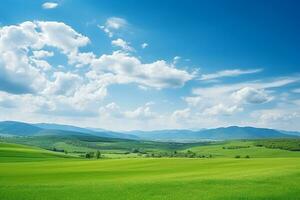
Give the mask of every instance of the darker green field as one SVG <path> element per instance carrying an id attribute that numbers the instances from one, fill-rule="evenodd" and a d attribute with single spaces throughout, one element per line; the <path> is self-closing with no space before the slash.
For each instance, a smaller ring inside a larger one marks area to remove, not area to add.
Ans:
<path id="1" fill-rule="evenodd" d="M 300 195 L 300 152 L 295 152 L 278 149 L 272 149 L 256 146 L 254 141 L 234 141 L 189 148 L 189 150 L 202 153 L 206 151 L 215 156 L 211 158 L 145 158 L 101 159 L 82 159 L 56 152 L 49 151 L 34 147 L 4 143 L 0 143 L 0 197 L 4 200 L 57 200 L 66 199 L 79 200 L 88 199 L 92 200 L 99 199 L 180 199 L 202 199 L 206 200 L 217 199 L 223 200 L 240 199 L 266 200 L 273 199 L 297 199 Z M 252 156 L 248 158 L 233 158 L 237 154 L 242 155 L 246 152 Z"/>
<path id="2" fill-rule="evenodd" d="M 188 148 L 207 144 L 205 143 L 185 143 L 163 142 L 144 141 L 134 140 L 118 139 L 97 137 L 95 136 L 76 136 L 37 136 L 29 137 L 31 136 L 23 137 L 3 137 L 2 140 L 3 142 L 16 143 L 25 145 L 34 146 L 53 151 L 54 150 L 60 152 L 68 152 L 69 155 L 82 156 L 89 152 L 96 152 L 98 149 L 104 157 L 109 158 L 139 157 L 152 154 L 159 155 L 163 153 L 170 153 L 176 151 L 182 151 Z"/>

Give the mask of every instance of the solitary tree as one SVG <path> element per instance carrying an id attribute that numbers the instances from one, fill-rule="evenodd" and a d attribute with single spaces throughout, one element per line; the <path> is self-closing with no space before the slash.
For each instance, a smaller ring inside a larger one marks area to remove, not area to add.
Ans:
<path id="1" fill-rule="evenodd" d="M 101 158 L 101 154 L 99 150 L 97 150 L 96 155 L 96 156 L 97 159 Z"/>

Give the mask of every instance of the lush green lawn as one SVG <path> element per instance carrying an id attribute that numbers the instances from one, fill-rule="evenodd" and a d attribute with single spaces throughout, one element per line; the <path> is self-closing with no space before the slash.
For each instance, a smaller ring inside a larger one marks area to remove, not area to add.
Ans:
<path id="1" fill-rule="evenodd" d="M 300 199 L 300 158 L 295 157 L 238 159 L 230 158 L 193 159 L 187 158 L 143 158 L 121 159 L 87 160 L 83 160 L 71 158 L 63 158 L 63 154 L 49 152 L 41 149 L 0 143 L 0 200 L 42 200 L 62 200 L 66 199 L 75 200 L 114 199 L 143 199 L 148 200 L 155 199 L 218 199 L 223 200 L 230 199 L 263 199 L 267 200 L 274 199 Z M 7 150 L 11 151 L 9 156 L 3 156 Z M 22 156 L 28 158 L 22 161 Z"/>

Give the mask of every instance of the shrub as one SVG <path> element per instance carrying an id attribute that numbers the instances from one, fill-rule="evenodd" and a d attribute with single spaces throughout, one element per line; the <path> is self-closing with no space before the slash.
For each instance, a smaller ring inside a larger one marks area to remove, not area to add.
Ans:
<path id="1" fill-rule="evenodd" d="M 94 157 L 94 152 L 89 152 L 85 154 L 85 158 L 88 158 L 89 159 Z"/>
<path id="2" fill-rule="evenodd" d="M 132 153 L 139 153 L 139 150 L 137 148 L 133 148 L 135 149 L 132 149 Z"/>

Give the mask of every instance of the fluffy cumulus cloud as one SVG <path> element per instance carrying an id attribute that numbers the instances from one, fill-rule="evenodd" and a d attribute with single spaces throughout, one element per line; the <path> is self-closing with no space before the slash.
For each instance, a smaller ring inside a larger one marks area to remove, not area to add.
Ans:
<path id="1" fill-rule="evenodd" d="M 89 42 L 89 38 L 85 36 L 84 36 L 77 32 L 69 26 L 61 22 L 49 22 L 40 21 L 36 22 L 37 27 L 41 29 L 41 33 L 42 33 L 39 38 L 43 41 L 45 45 L 47 45 L 55 47 L 62 50 L 64 53 L 77 52 L 79 47 L 86 46 Z"/>
<path id="2" fill-rule="evenodd" d="M 45 90 L 49 82 L 49 81 L 45 72 L 51 68 L 50 64 L 42 58 L 53 56 L 53 52 L 49 52 L 42 49 L 45 47 L 53 47 L 58 49 L 65 54 L 77 54 L 79 47 L 84 46 L 89 42 L 88 38 L 78 33 L 69 26 L 59 22 L 44 22 L 40 21 L 32 22 L 27 21 L 18 25 L 5 26 L 0 29 L 0 81 L 2 84 L 1 90 L 14 93 L 36 93 Z"/>
<path id="3" fill-rule="evenodd" d="M 57 7 L 58 5 L 58 3 L 52 2 L 46 2 L 42 4 L 42 8 L 45 9 L 53 9 Z"/>
<path id="4" fill-rule="evenodd" d="M 275 92 L 278 88 L 285 87 L 290 84 L 298 83 L 300 80 L 298 76 L 292 76 L 290 77 L 285 77 L 273 79 L 247 82 L 239 82 L 232 84 L 218 84 L 210 83 L 209 86 L 204 86 L 192 89 L 193 95 L 181 98 L 186 102 L 187 106 L 185 109 L 174 112 L 172 116 L 177 116 L 179 122 L 185 121 L 192 122 L 194 124 L 207 119 L 214 120 L 216 122 L 215 126 L 219 126 L 223 124 L 228 124 L 230 125 L 235 124 L 239 121 L 241 122 L 241 116 L 250 120 L 241 123 L 245 125 L 252 125 L 261 124 L 261 126 L 269 126 L 275 119 L 277 122 L 281 119 L 289 119 L 287 120 L 295 119 L 297 115 L 288 108 L 289 106 L 284 106 L 283 108 L 277 109 L 278 106 L 284 103 L 288 105 L 293 103 L 296 104 L 290 107 L 297 107 L 296 105 L 298 101 L 288 99 L 289 95 L 285 94 L 283 99 L 281 93 Z M 267 111 L 261 112 L 259 110 L 262 106 L 275 107 Z M 254 116 L 253 111 L 256 111 Z M 289 113 L 285 111 L 290 110 Z"/>
<path id="5" fill-rule="evenodd" d="M 83 82 L 81 77 L 76 74 L 73 74 L 69 72 L 66 73 L 62 72 L 55 72 L 53 75 L 55 81 L 51 82 L 49 87 L 47 88 L 46 92 L 51 94 L 60 95 L 64 95 L 69 96 L 73 95 L 76 90 L 78 90 L 81 85 L 82 81 Z"/>
<path id="6" fill-rule="evenodd" d="M 271 100 L 271 98 L 264 90 L 260 90 L 250 87 L 244 87 L 237 91 L 232 94 L 232 96 L 235 100 L 239 102 L 243 102 L 257 104 L 264 103 L 270 100 Z"/>
<path id="7" fill-rule="evenodd" d="M 47 119 L 52 116 L 56 119 L 88 120 L 92 120 L 96 123 L 101 122 L 113 128 L 119 123 L 123 126 L 118 128 L 130 129 L 141 127 L 146 129 L 161 128 L 175 128 L 208 127 L 226 125 L 233 121 L 225 121 L 249 112 L 252 108 L 275 105 L 274 109 L 264 110 L 254 110 L 251 114 L 252 123 L 264 126 L 277 123 L 278 121 L 295 122 L 299 119 L 300 110 L 292 109 L 299 106 L 299 101 L 295 98 L 290 101 L 289 94 L 279 94 L 276 89 L 300 82 L 299 76 L 284 77 L 275 79 L 240 82 L 229 84 L 221 84 L 214 82 L 203 82 L 203 81 L 254 73 L 261 71 L 261 69 L 245 70 L 226 70 L 200 76 L 200 81 L 196 81 L 198 87 L 192 88 L 191 94 L 180 98 L 185 102 L 185 107 L 178 107 L 175 102 L 171 110 L 156 110 L 157 106 L 150 102 L 131 108 L 123 108 L 114 102 L 107 103 L 111 85 L 126 84 L 142 89 L 137 91 L 143 93 L 159 94 L 164 89 L 183 87 L 189 81 L 199 78 L 196 72 L 182 69 L 177 67 L 180 57 L 176 56 L 169 62 L 162 60 L 155 60 L 151 62 L 144 62 L 141 57 L 136 56 L 136 50 L 126 41 L 118 37 L 111 42 L 112 46 L 120 48 L 116 51 L 100 55 L 90 51 L 82 51 L 87 48 L 91 41 L 88 37 L 75 30 L 70 26 L 61 22 L 50 21 L 28 21 L 20 24 L 0 27 L 0 118 L 7 119 L 8 114 L 13 119 L 26 119 L 25 113 L 35 119 Z M 111 38 L 118 32 L 129 24 L 123 18 L 109 18 L 102 28 Z M 299 93 L 298 89 L 290 89 L 291 94 Z M 147 48 L 146 44 L 141 48 Z"/>
<path id="8" fill-rule="evenodd" d="M 143 63 L 141 59 L 127 53 L 134 50 L 125 40 L 117 39 L 112 41 L 112 45 L 120 47 L 123 51 L 116 51 L 111 54 L 96 55 L 92 52 L 82 52 L 81 48 L 91 43 L 90 39 L 76 31 L 72 27 L 61 22 L 49 21 L 29 21 L 16 25 L 0 27 L 0 109 L 14 108 L 19 111 L 49 115 L 66 116 L 72 117 L 77 116 L 102 116 L 103 112 L 112 113 L 117 116 L 133 120 L 141 119 L 148 120 L 157 116 L 151 109 L 151 105 L 147 104 L 132 110 L 121 111 L 119 107 L 114 103 L 103 106 L 103 99 L 108 95 L 108 86 L 115 84 L 123 84 L 134 83 L 139 87 L 162 89 L 181 87 L 188 81 L 194 78 L 193 73 L 178 69 L 174 64 L 161 60 L 148 63 Z M 109 18 L 105 25 L 108 31 L 112 31 L 120 29 L 128 23 L 121 18 Z M 67 62 L 58 63 L 62 56 Z"/>
<path id="9" fill-rule="evenodd" d="M 131 82 L 159 89 L 171 87 L 182 87 L 187 81 L 191 80 L 194 76 L 193 74 L 186 71 L 177 69 L 172 65 L 163 60 L 156 61 L 151 63 L 142 63 L 139 59 L 128 54 L 121 52 L 117 51 L 110 55 L 103 55 L 93 61 L 92 66 L 96 74 L 102 74 L 106 72 L 113 74 L 112 79 L 119 83 L 131 83 Z"/>

